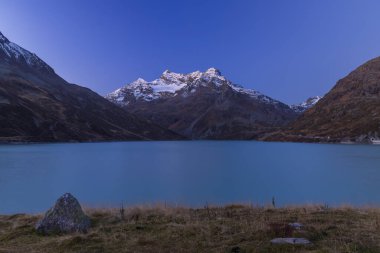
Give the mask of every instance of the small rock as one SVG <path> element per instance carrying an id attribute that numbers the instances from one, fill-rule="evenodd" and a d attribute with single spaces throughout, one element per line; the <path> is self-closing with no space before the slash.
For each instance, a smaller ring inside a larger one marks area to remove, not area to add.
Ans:
<path id="1" fill-rule="evenodd" d="M 90 226 L 90 221 L 89 217 L 85 215 L 77 199 L 70 194 L 71 193 L 66 193 L 56 201 L 55 206 L 49 209 L 46 213 L 42 220 L 41 220 L 36 224 L 35 229 L 39 232 L 45 234 L 62 233 L 66 233 L 79 232 L 86 233 Z"/>
<path id="2" fill-rule="evenodd" d="M 288 225 L 294 229 L 299 230 L 304 226 L 300 223 L 294 222 L 296 223 L 289 223 Z"/>
<path id="3" fill-rule="evenodd" d="M 270 243 L 275 244 L 286 244 L 303 245 L 307 245 L 312 243 L 308 240 L 304 238 L 276 238 L 270 241 L 272 242 Z"/>

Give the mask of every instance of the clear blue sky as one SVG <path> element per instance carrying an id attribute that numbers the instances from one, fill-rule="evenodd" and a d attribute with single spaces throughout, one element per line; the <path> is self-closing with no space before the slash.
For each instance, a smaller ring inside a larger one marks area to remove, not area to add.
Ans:
<path id="1" fill-rule="evenodd" d="M 287 103 L 299 102 L 312 95 L 321 95 L 327 92 L 337 81 L 359 65 L 372 58 L 380 55 L 380 0 L 298 0 L 279 1 L 264 0 L 260 1 L 250 0 L 166 0 L 113 0 L 54 0 L 0 0 L 0 29 L 8 38 L 38 55 L 53 67 L 62 77 L 71 82 L 86 86 L 103 95 L 139 77 L 149 80 L 155 79 L 166 69 L 178 72 L 191 72 L 195 70 L 204 70 L 212 66 L 220 69 L 224 75 L 233 81 L 246 87 L 253 88 Z"/>

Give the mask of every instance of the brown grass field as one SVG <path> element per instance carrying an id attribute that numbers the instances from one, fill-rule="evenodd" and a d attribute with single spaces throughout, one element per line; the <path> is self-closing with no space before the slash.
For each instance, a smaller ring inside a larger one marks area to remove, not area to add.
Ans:
<path id="1" fill-rule="evenodd" d="M 348 207 L 330 208 L 323 206 L 313 206 L 277 208 L 268 208 L 245 205 L 232 205 L 221 207 L 206 207 L 197 209 L 174 207 L 157 206 L 129 207 L 125 209 L 124 219 L 118 209 L 112 209 L 86 208 L 86 213 L 92 218 L 92 227 L 87 234 L 54 235 L 46 236 L 37 234 L 34 229 L 35 224 L 42 215 L 29 215 L 23 214 L 0 216 L 0 253 L 71 252 L 194 252 L 301 252 L 326 253 L 345 252 L 376 253 L 380 252 L 380 208 L 354 208 Z M 271 245 L 270 240 L 276 237 L 303 237 L 309 239 L 313 244 L 306 246 L 284 245 Z M 301 222 L 305 227 L 301 230 L 292 230 L 286 225 L 290 222 Z"/>

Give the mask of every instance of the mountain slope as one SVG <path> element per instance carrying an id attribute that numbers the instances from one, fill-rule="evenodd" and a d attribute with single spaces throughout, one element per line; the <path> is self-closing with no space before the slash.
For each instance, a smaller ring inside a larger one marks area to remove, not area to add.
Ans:
<path id="1" fill-rule="evenodd" d="M 51 67 L 35 55 L 11 42 L 0 33 L 0 141 L 98 141 L 111 140 L 166 139 L 178 138 L 178 135 L 140 119 L 126 112 L 90 90 L 67 82 L 57 75 Z"/>
<path id="2" fill-rule="evenodd" d="M 233 83 L 227 79 L 215 68 L 211 68 L 204 72 L 197 71 L 187 74 L 174 73 L 167 70 L 156 80 L 148 82 L 140 78 L 134 82 L 109 94 L 106 98 L 128 111 L 145 118 L 162 126 L 193 139 L 247 139 L 256 138 L 264 132 L 286 125 L 299 115 L 288 106 L 254 90 L 246 89 Z"/>
<path id="3" fill-rule="evenodd" d="M 380 56 L 367 62 L 359 67 L 344 78 L 338 81 L 331 91 L 320 100 L 315 106 L 308 110 L 293 123 L 288 131 L 283 134 L 279 134 L 268 139 L 303 141 L 315 141 L 338 142 L 344 141 L 363 142 L 371 142 L 371 139 L 378 139 L 380 136 Z"/>

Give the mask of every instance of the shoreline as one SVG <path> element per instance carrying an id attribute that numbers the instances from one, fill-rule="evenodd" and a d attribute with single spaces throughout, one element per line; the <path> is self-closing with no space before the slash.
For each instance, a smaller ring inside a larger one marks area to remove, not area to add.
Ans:
<path id="1" fill-rule="evenodd" d="M 263 204 L 246 201 L 241 202 L 228 202 L 221 204 L 210 202 L 206 202 L 203 204 L 193 204 L 195 205 L 181 203 L 169 202 L 155 202 L 137 203 L 129 204 L 125 202 L 120 202 L 120 206 L 111 203 L 107 204 L 89 204 L 85 202 L 81 204 L 82 209 L 87 212 L 101 211 L 114 212 L 120 209 L 121 205 L 125 209 L 139 209 L 143 210 L 158 209 L 170 209 L 193 210 L 200 210 L 208 208 L 218 209 L 225 208 L 232 206 L 236 206 L 254 209 L 269 210 L 282 210 L 305 209 L 336 210 L 348 209 L 355 210 L 378 210 L 380 213 L 380 204 L 372 203 L 362 204 L 340 203 L 341 204 L 319 203 L 284 204 L 275 203 L 275 207 L 269 202 Z M 42 216 L 52 205 L 42 210 L 30 211 L 0 212 L 0 217 L 20 215 L 33 216 Z"/>
<path id="2" fill-rule="evenodd" d="M 39 142 L 23 141 L 4 141 L 0 140 L 0 146 L 18 146 L 27 145 L 29 146 L 34 145 L 38 145 L 57 144 L 55 145 L 64 144 L 92 144 L 115 143 L 144 143 L 167 142 L 253 142 L 272 143 L 276 143 L 287 144 L 285 143 L 294 144 L 309 144 L 332 145 L 360 146 L 380 146 L 380 143 L 365 142 L 343 141 L 291 141 L 277 140 L 255 139 L 177 139 L 175 140 L 105 140 L 83 141 L 43 141 Z"/>

